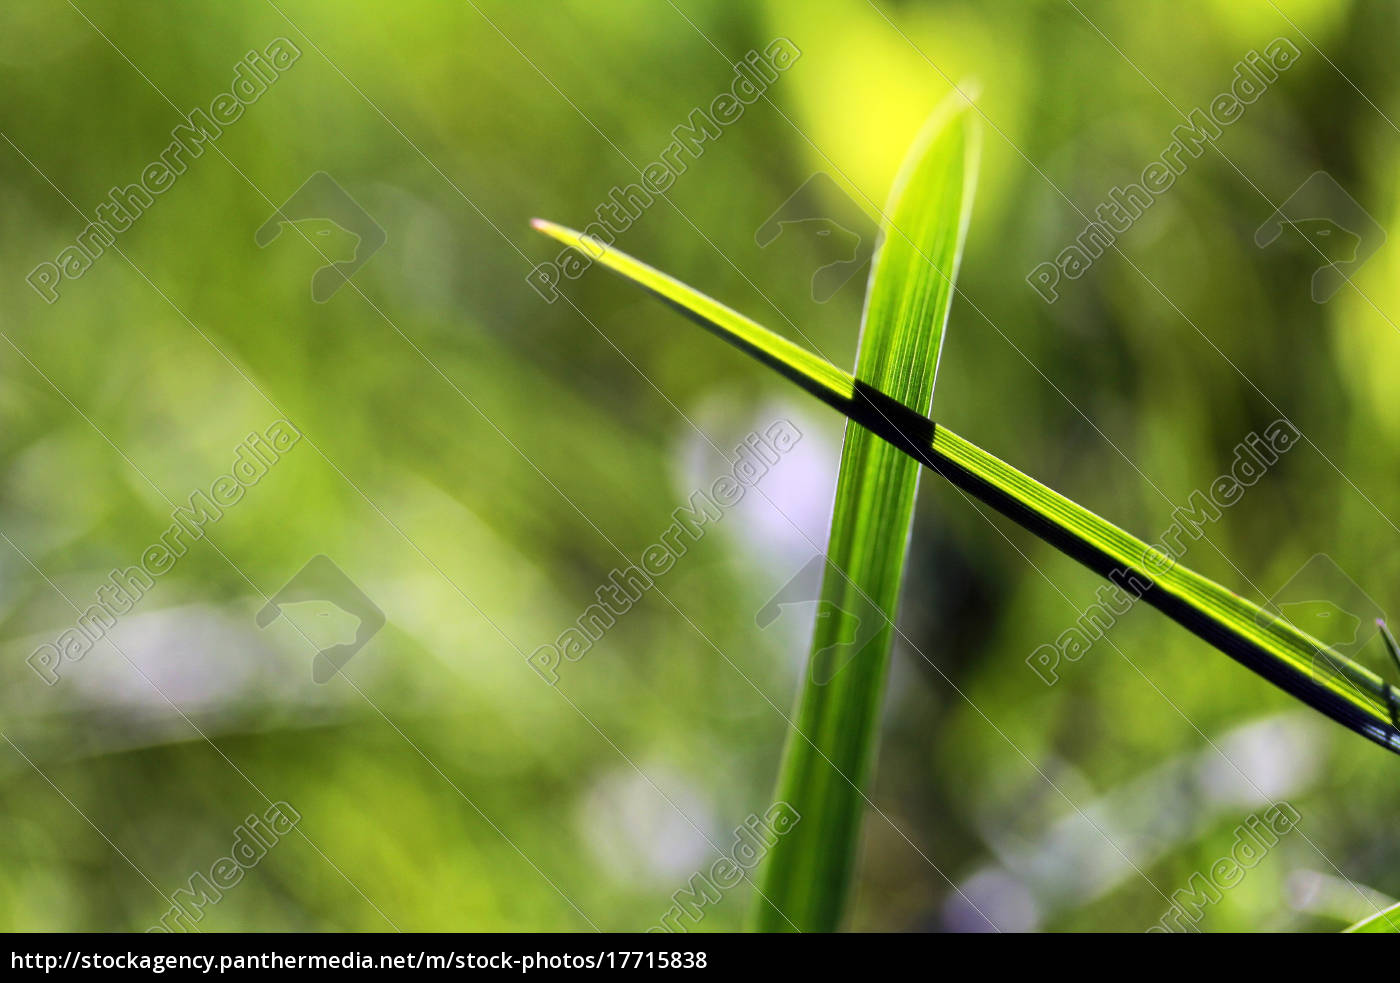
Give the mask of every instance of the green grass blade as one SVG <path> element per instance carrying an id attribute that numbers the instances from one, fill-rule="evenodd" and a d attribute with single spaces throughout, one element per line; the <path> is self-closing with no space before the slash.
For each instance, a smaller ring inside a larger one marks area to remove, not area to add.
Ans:
<path id="1" fill-rule="evenodd" d="M 546 220 L 537 218 L 531 220 L 532 227 L 578 251 L 636 284 L 712 332 L 740 348 L 827 402 L 829 393 L 845 391 L 848 395 L 852 384 L 850 374 L 722 304 L 700 293 L 667 275 L 590 236 Z"/>
<path id="2" fill-rule="evenodd" d="M 1400 904 L 1396 904 L 1345 929 L 1343 933 L 1400 933 Z"/>
<path id="3" fill-rule="evenodd" d="M 1129 592 L 1138 596 L 1247 667 L 1342 724 L 1396 752 L 1400 752 L 1400 691 L 1366 668 L 1333 651 L 1323 643 L 1225 587 L 1171 560 L 1166 554 L 1020 472 L 943 427 L 936 427 L 925 451 L 930 468 Z"/>
<path id="4" fill-rule="evenodd" d="M 763 864 L 752 924 L 759 930 L 833 931 L 841 926 L 854 870 L 868 784 L 875 758 L 879 719 L 920 469 L 916 462 L 866 428 L 847 424 L 816 624 L 793 732 L 789 733 L 778 780 L 777 799 L 791 804 L 803 820 L 770 851 Z M 928 122 L 909 154 L 885 211 L 891 226 L 874 258 L 857 359 L 856 379 L 908 406 L 929 407 L 975 183 L 976 145 L 973 117 L 962 104 L 944 109 Z"/>
<path id="5" fill-rule="evenodd" d="M 846 432 L 818 620 L 794 733 L 789 735 L 778 784 L 778 798 L 792 805 L 803 819 L 766 857 L 755 924 L 760 929 L 830 930 L 839 926 L 854 867 L 860 823 L 866 808 L 864 793 L 874 758 L 878 719 L 919 473 L 919 464 L 864 427 L 852 425 Z M 977 153 L 972 118 L 963 105 L 949 105 L 930 120 L 909 154 L 886 211 L 894 223 L 874 261 L 857 366 L 862 388 L 889 394 L 902 403 L 928 407 L 971 204 Z M 844 409 L 858 388 L 852 376 L 670 277 L 568 229 L 536 219 L 535 227 L 624 275 L 832 405 Z"/>
<path id="6" fill-rule="evenodd" d="M 1062 551 L 1120 584 L 1141 583 L 1144 599 L 1205 640 L 1281 688 L 1353 730 L 1394 751 L 1400 752 L 1400 690 L 1283 620 L 1181 565 L 1162 565 L 1147 544 L 904 405 L 717 302 L 611 248 L 599 261 L 627 279 L 645 285 L 725 340 L 763 360 L 800 386 Z M 582 248 L 580 234 L 546 223 L 540 227 L 564 243 Z M 652 277 L 664 277 L 663 289 L 651 288 Z M 790 347 L 802 354 L 786 362 Z"/>

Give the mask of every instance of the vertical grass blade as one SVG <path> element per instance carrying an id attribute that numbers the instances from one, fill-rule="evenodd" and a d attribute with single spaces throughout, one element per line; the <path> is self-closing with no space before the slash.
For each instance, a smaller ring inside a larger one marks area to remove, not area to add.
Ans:
<path id="1" fill-rule="evenodd" d="M 793 732 L 789 734 L 778 779 L 777 798 L 792 805 L 803 818 L 772 850 L 764 861 L 752 924 L 758 930 L 832 931 L 839 927 L 846 907 L 878 736 L 878 724 L 920 468 L 916 462 L 862 426 L 847 422 L 819 609 Z M 928 123 L 908 155 L 885 212 L 891 224 L 873 262 L 857 361 L 856 379 L 909 406 L 928 409 L 973 195 L 977 149 L 973 118 L 961 101 L 940 110 Z"/>

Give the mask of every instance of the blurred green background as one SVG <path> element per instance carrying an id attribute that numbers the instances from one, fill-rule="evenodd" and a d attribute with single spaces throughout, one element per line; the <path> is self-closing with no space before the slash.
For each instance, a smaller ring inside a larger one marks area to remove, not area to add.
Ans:
<path id="1" fill-rule="evenodd" d="M 202 930 L 645 930 L 769 799 L 814 612 L 797 605 L 764 631 L 753 616 L 823 543 L 843 421 L 654 302 L 593 268 L 547 305 L 524 276 L 559 250 L 527 227 L 534 214 L 578 226 L 671 141 L 671 130 L 731 84 L 731 61 L 786 36 L 803 54 L 618 241 L 623 248 L 848 365 L 853 364 L 865 273 L 817 304 L 808 281 L 831 258 L 821 238 L 786 235 L 760 249 L 754 231 L 815 173 L 879 204 L 920 121 L 961 80 L 975 80 L 986 124 L 981 181 L 934 404 L 935 418 L 1147 539 L 1168 528 L 1172 509 L 1229 468 L 1236 443 L 1285 414 L 1307 437 L 1192 546 L 1184 561 L 1263 603 L 1321 553 L 1382 608 L 1400 598 L 1396 249 L 1383 244 L 1329 303 L 1308 296 L 1317 257 L 1297 242 L 1255 247 L 1254 230 L 1315 171 L 1324 170 L 1384 229 L 1397 221 L 1397 13 L 1393 5 L 1336 2 L 642 3 L 75 3 L 11 4 L 0 17 L 0 246 L 6 277 L 0 288 L 0 672 L 0 927 L 143 931 L 170 907 L 169 895 L 227 854 L 243 819 L 282 799 L 302 822 L 197 923 Z M 1143 930 L 1167 912 L 1167 897 L 1232 849 L 1236 827 L 1274 798 L 1298 809 L 1300 826 L 1202 915 L 1202 930 L 1334 930 L 1400 893 L 1400 761 L 1297 704 L 1149 609 L 1133 610 L 1050 687 L 1025 662 L 1093 603 L 1096 578 L 929 476 L 922 485 L 883 737 L 850 925 L 855 930 Z M 799 445 L 551 689 L 522 656 L 570 626 L 614 568 L 641 555 L 693 492 L 729 469 L 723 452 L 778 418 L 803 431 Z M 1078 235 L 1093 207 L 1163 153 L 1181 116 L 1230 87 L 1237 62 L 1283 36 L 1303 54 L 1085 276 L 1047 306 L 1024 278 Z M 240 441 L 282 416 L 305 435 L 86 656 L 48 687 L 24 660 L 87 607 L 111 570 L 133 565 L 170 524 L 170 509 L 229 470 Z M 111 187 L 137 181 L 186 112 L 229 90 L 238 61 L 282 36 L 303 54 L 115 243 L 50 305 L 24 279 L 73 240 Z M 315 171 L 326 171 L 387 233 L 387 243 L 325 304 L 309 295 L 321 256 L 296 233 L 259 248 L 253 234 Z M 354 633 L 332 604 L 302 603 L 262 630 L 255 612 L 316 554 L 326 554 L 384 613 L 387 623 L 328 685 L 311 680 L 312 649 Z M 698 931 L 738 928 L 752 889 L 743 883 L 707 909 Z M 1357 658 L 1394 678 L 1373 638 Z"/>

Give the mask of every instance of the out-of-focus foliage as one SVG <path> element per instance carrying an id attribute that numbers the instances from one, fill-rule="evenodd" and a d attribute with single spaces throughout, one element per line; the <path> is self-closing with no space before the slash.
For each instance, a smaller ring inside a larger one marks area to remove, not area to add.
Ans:
<path id="1" fill-rule="evenodd" d="M 679 342 L 668 313 L 592 269 L 547 305 L 524 277 L 556 253 L 525 225 L 537 213 L 580 227 L 734 79 L 730 62 L 782 35 L 802 54 L 618 240 L 620 245 L 852 366 L 863 276 L 815 303 L 811 274 L 833 260 L 831 239 L 790 230 L 760 248 L 754 233 L 817 171 L 859 201 L 880 200 L 918 123 L 958 79 L 977 77 L 986 125 L 981 183 L 944 353 L 934 417 L 1123 526 L 1148 535 L 1229 467 L 1239 441 L 1285 414 L 1307 437 L 1191 543 L 1184 562 L 1264 603 L 1324 555 L 1382 610 L 1400 596 L 1394 475 L 1400 426 L 1395 248 L 1384 243 L 1328 303 L 1309 296 L 1318 259 L 1305 242 L 1254 243 L 1273 209 L 1322 169 L 1384 230 L 1396 224 L 1397 14 L 1380 4 L 847 3 L 259 4 L 77 2 L 19 5 L 0 16 L 0 195 L 0 332 L 0 723 L 4 811 L 0 917 L 7 928 L 145 929 L 169 909 L 169 896 L 229 852 L 244 819 L 283 799 L 303 818 L 199 923 L 205 929 L 647 928 L 768 802 L 813 611 L 792 609 L 761 630 L 753 618 L 826 536 L 841 422 L 720 346 Z M 1143 930 L 1163 917 L 1170 897 L 1235 849 L 1240 828 L 1281 800 L 1300 820 L 1201 915 L 1202 929 L 1340 929 L 1400 896 L 1399 787 L 1393 756 L 1329 725 L 1145 608 L 1129 611 L 1050 687 L 1025 662 L 1094 603 L 1097 578 L 937 483 L 922 486 L 901 625 L 958 688 L 896 646 L 873 800 L 891 822 L 865 825 L 854 928 L 986 928 L 976 908 L 1003 928 Z M 24 661 L 90 605 L 111 571 L 138 563 L 184 501 L 230 469 L 241 441 L 281 416 L 305 435 L 164 576 L 94 649 L 47 687 Z M 183 112 L 230 91 L 238 61 L 281 35 L 303 54 L 161 195 L 110 251 L 48 305 L 24 278 L 73 242 L 99 203 L 159 158 Z M 1242 58 L 1288 37 L 1301 55 L 1084 275 L 1047 306 L 1024 277 L 1078 237 L 1094 207 L 1160 157 L 1182 116 L 1228 90 Z M 723 452 L 782 417 L 803 439 L 550 687 L 525 658 L 572 626 L 612 574 L 659 541 L 676 509 L 731 468 Z M 312 274 L 327 261 L 293 230 L 260 248 L 254 233 L 314 172 L 325 171 L 387 232 L 387 243 L 324 305 L 310 299 Z M 312 648 L 354 633 L 333 607 L 302 604 L 261 630 L 254 616 L 316 554 L 326 554 L 384 613 L 386 624 L 328 685 L 311 681 Z M 752 891 L 744 882 L 704 909 L 697 930 L 738 927 Z M 1355 657 L 1393 679 L 1376 637 Z"/>

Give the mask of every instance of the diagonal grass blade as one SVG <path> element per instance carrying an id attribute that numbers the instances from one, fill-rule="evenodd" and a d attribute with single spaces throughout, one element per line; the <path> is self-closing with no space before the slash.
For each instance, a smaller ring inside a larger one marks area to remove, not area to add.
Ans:
<path id="1" fill-rule="evenodd" d="M 1400 904 L 1396 904 L 1343 930 L 1346 933 L 1400 933 Z"/>
<path id="2" fill-rule="evenodd" d="M 1214 582 L 1179 565 L 1165 563 L 1149 545 L 1038 482 L 975 445 L 754 322 L 617 250 L 605 249 L 599 262 L 668 302 L 717 335 L 769 365 L 819 399 L 864 426 L 1038 536 L 1120 585 L 1139 585 L 1142 598 L 1226 654 L 1339 723 L 1400 754 L 1400 690 L 1288 623 Z M 546 222 L 536 226 L 563 242 L 585 249 L 580 234 Z M 590 254 L 604 248 L 598 243 L 590 243 Z"/>

